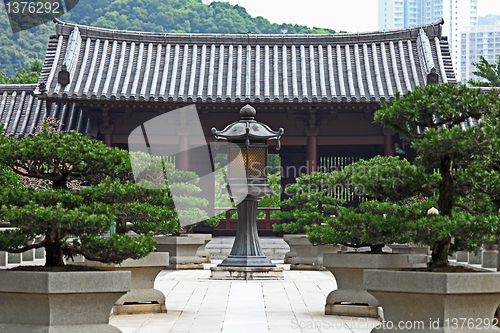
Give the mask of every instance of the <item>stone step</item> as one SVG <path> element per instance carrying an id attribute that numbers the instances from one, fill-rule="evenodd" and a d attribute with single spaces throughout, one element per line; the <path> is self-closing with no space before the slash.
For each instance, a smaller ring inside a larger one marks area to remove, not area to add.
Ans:
<path id="1" fill-rule="evenodd" d="M 274 260 L 283 260 L 285 255 L 289 250 L 289 246 L 285 243 L 281 237 L 259 237 L 260 243 L 262 247 L 264 253 L 269 259 Z M 208 251 L 212 259 L 225 259 L 229 255 L 233 245 L 235 237 L 233 236 L 215 236 L 206 246 L 206 251 Z"/>

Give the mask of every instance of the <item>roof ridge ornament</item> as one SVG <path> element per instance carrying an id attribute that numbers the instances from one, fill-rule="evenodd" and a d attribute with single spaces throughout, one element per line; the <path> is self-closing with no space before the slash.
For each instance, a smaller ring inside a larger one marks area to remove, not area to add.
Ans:
<path id="1" fill-rule="evenodd" d="M 427 81 L 428 74 L 430 74 L 432 69 L 436 67 L 433 59 L 430 42 L 428 37 L 426 33 L 422 27 L 419 29 L 419 34 L 417 38 L 417 49 L 420 63 L 422 71 L 422 75 Z"/>
<path id="2" fill-rule="evenodd" d="M 439 75 L 437 72 L 436 68 L 433 67 L 430 72 L 427 76 L 427 84 L 438 84 L 439 82 Z"/>

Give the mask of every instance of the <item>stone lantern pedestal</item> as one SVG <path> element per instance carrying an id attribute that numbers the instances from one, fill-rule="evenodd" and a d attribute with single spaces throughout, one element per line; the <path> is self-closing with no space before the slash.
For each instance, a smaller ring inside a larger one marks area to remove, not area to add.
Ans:
<path id="1" fill-rule="evenodd" d="M 272 191 L 266 184 L 248 186 L 249 192 L 243 201 L 237 205 L 238 217 L 238 228 L 233 247 L 229 256 L 220 264 L 216 267 L 211 267 L 211 279 L 222 280 L 251 280 L 274 279 L 283 279 L 283 267 L 278 267 L 268 258 L 264 254 L 259 240 L 256 220 L 258 203 L 261 198 Z"/>

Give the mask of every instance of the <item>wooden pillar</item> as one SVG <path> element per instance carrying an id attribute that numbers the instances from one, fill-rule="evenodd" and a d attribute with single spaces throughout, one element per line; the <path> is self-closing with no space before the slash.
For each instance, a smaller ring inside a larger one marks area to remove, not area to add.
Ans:
<path id="1" fill-rule="evenodd" d="M 112 147 L 113 143 L 112 142 L 112 134 L 114 130 L 114 126 L 112 125 L 111 124 L 111 118 L 109 114 L 109 108 L 102 108 L 102 119 L 103 123 L 98 127 L 100 131 L 103 136 L 103 140 L 104 144 L 108 147 Z"/>
<path id="2" fill-rule="evenodd" d="M 319 129 L 316 125 L 316 109 L 312 107 L 309 111 L 309 125 L 305 127 L 305 133 L 307 137 L 306 155 L 306 159 L 307 173 L 309 174 L 318 170 L 318 164 L 317 141 L 317 137 L 319 133 Z"/>
<path id="3" fill-rule="evenodd" d="M 189 164 L 189 147 L 188 136 L 186 135 L 180 135 L 179 138 L 178 148 L 179 152 L 176 157 L 176 168 L 180 170 L 186 171 L 190 171 Z"/>
<path id="4" fill-rule="evenodd" d="M 306 159 L 308 174 L 309 174 L 318 170 L 317 163 L 318 163 L 317 142 L 317 132 L 316 135 L 307 135 Z"/>
<path id="5" fill-rule="evenodd" d="M 104 134 L 104 142 L 107 147 L 112 147 L 112 135 L 111 133 L 109 134 Z"/>
<path id="6" fill-rule="evenodd" d="M 203 190 L 197 196 L 208 200 L 208 205 L 202 209 L 206 211 L 209 216 L 215 216 L 214 211 L 215 187 L 215 176 L 209 156 L 210 152 L 207 146 L 200 146 L 196 147 L 192 147 L 189 151 L 189 171 L 195 172 L 200 178 L 197 185 Z"/>
<path id="7" fill-rule="evenodd" d="M 395 156 L 395 150 L 394 133 L 392 130 L 388 130 L 384 129 L 383 131 L 384 137 L 384 156 Z"/>
<path id="8" fill-rule="evenodd" d="M 190 128 L 188 125 L 188 120 L 185 111 L 181 110 L 178 121 L 177 125 L 177 135 L 179 136 L 178 147 L 179 152 L 176 156 L 176 160 L 175 164 L 177 169 L 185 171 L 190 171 L 189 164 L 189 142 Z"/>

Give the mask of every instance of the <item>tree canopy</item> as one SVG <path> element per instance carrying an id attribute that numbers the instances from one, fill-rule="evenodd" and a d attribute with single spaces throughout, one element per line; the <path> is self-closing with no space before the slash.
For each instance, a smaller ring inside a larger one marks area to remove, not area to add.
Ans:
<path id="1" fill-rule="evenodd" d="M 480 61 L 472 63 L 476 68 L 476 71 L 473 72 L 474 75 L 481 77 L 487 80 L 487 81 L 474 80 L 472 79 L 467 82 L 473 86 L 496 87 L 500 87 L 500 55 L 497 55 L 496 61 L 492 63 L 488 62 L 483 56 L 480 57 Z"/>
<path id="2" fill-rule="evenodd" d="M 0 71 L 0 84 L 23 84 L 38 83 L 39 77 L 42 69 L 43 63 L 39 60 L 35 60 L 30 67 L 26 67 L 18 71 L 13 78 L 8 78 L 4 73 Z"/>

